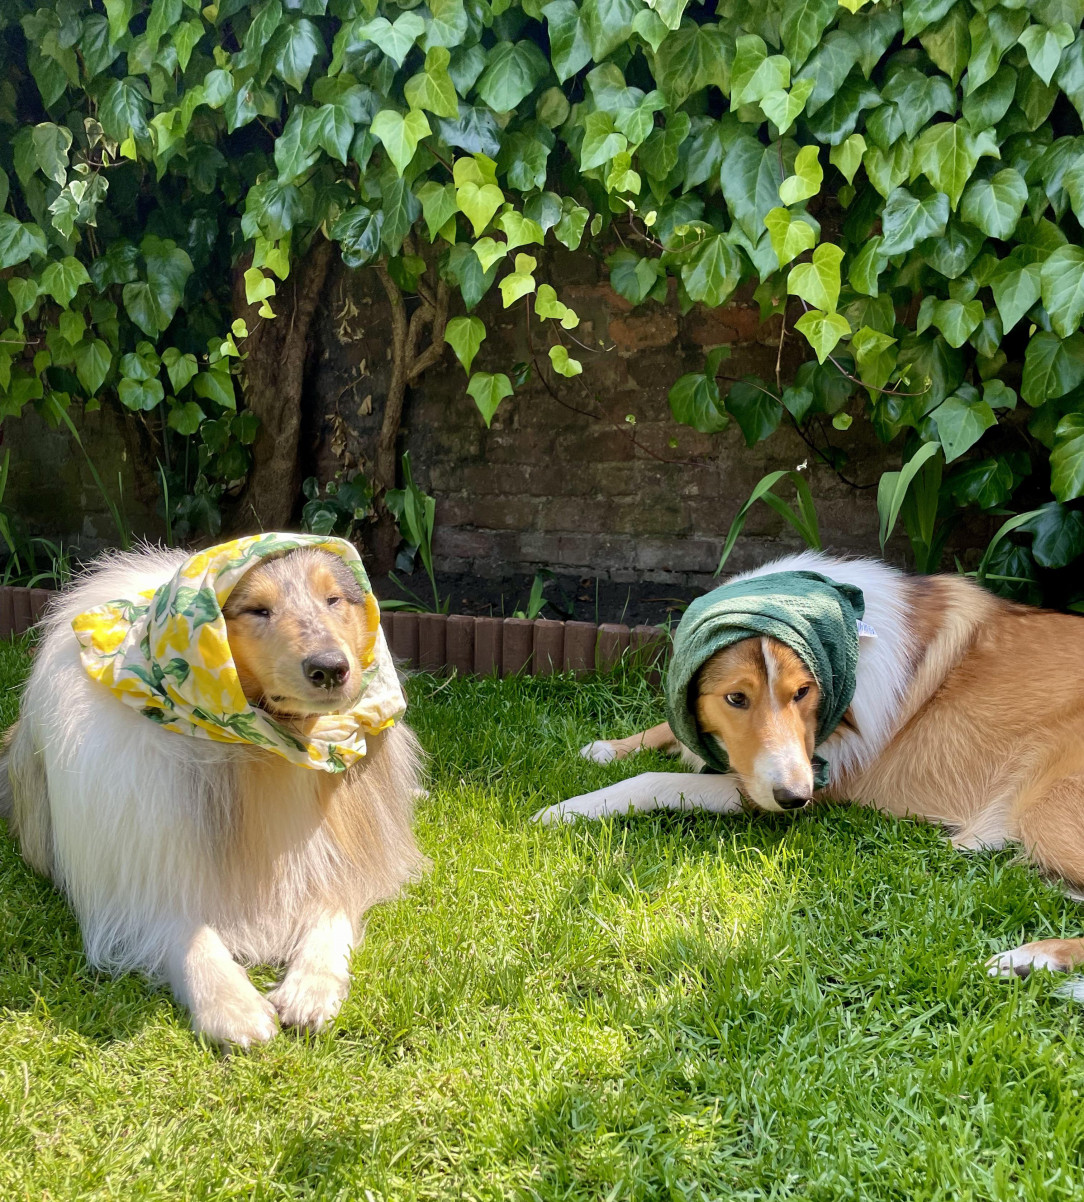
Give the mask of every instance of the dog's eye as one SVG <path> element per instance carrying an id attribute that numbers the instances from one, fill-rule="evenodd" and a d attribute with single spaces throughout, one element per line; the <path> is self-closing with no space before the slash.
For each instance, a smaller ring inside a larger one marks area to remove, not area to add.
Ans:
<path id="1" fill-rule="evenodd" d="M 740 692 L 734 692 L 725 695 L 725 699 L 728 704 L 736 708 L 743 709 L 748 708 L 748 700 L 745 694 Z"/>
<path id="2" fill-rule="evenodd" d="M 254 607 L 244 611 L 245 614 L 265 619 L 270 618 L 270 611 L 268 608 L 258 607 Z"/>
<path id="3" fill-rule="evenodd" d="M 341 602 L 342 598 L 338 595 L 334 595 L 326 599 L 328 607 L 333 607 L 337 605 Z"/>
<path id="4" fill-rule="evenodd" d="M 805 685 L 798 689 L 794 696 L 794 701 L 799 701 L 805 697 L 809 692 L 810 687 L 809 685 Z"/>

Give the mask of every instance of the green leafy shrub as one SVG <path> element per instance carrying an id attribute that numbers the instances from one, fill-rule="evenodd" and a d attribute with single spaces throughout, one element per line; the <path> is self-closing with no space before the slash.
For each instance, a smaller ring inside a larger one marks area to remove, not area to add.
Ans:
<path id="1" fill-rule="evenodd" d="M 281 286 L 316 237 L 333 239 L 350 267 L 379 262 L 400 290 L 421 290 L 428 266 L 461 297 L 464 311 L 445 331 L 486 422 L 526 373 L 472 370 L 486 327 L 471 311 L 491 288 L 545 322 L 546 345 L 532 369 L 571 378 L 583 370 L 571 338 L 579 318 L 538 275 L 545 245 L 598 238 L 615 289 L 635 305 L 662 298 L 672 276 L 682 305 L 723 305 L 741 284 L 753 284 L 765 318 L 781 314 L 785 337 L 803 336 L 816 356 L 790 381 L 747 378 L 720 389 L 721 352 L 673 386 L 674 417 L 707 432 L 737 422 L 750 446 L 790 421 L 837 471 L 846 466 L 832 433 L 866 420 L 908 460 L 924 445 L 938 448 L 911 481 L 923 493 L 903 515 L 924 565 L 932 567 L 959 512 L 1038 512 L 999 540 L 995 575 L 1023 583 L 1029 596 L 1084 552 L 1084 244 L 1084 0 L 721 0 L 713 7 L 676 0 L 403 0 L 223 0 L 203 7 L 199 0 L 8 0 L 0 17 L 0 412 L 10 417 L 31 403 L 55 418 L 76 397 L 110 400 L 140 413 L 162 443 L 190 443 L 179 492 L 230 488 L 248 469 L 256 425 L 236 404 L 248 330 L 231 309 L 231 269 L 243 267 L 243 295 L 270 322 Z"/>

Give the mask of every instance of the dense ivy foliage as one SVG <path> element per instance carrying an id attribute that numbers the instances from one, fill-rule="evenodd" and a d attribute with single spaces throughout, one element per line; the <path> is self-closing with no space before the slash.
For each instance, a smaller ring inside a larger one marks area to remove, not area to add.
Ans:
<path id="1" fill-rule="evenodd" d="M 745 378 L 721 394 L 722 351 L 672 388 L 675 418 L 710 432 L 736 420 L 750 445 L 792 420 L 822 458 L 846 469 L 830 434 L 861 418 L 910 457 L 923 442 L 940 447 L 914 472 L 903 514 L 921 567 L 933 566 L 959 512 L 1035 510 L 999 543 L 989 577 L 1034 598 L 1038 580 L 1084 553 L 1084 245 L 1084 0 L 720 0 L 713 6 L 679 0 L 405 0 L 225 0 L 201 7 L 199 0 L 7 0 L 0 15 L 0 384 L 3 416 L 108 397 L 159 422 L 164 453 L 191 435 L 198 445 L 181 489 L 195 495 L 245 475 L 256 423 L 235 405 L 247 329 L 230 314 L 230 270 L 247 250 L 246 297 L 271 321 L 278 288 L 315 236 L 331 238 L 351 267 L 379 261 L 408 293 L 434 258 L 468 313 L 448 321 L 446 336 L 466 372 L 465 385 L 487 422 L 518 380 L 471 369 L 486 328 L 471 312 L 491 287 L 547 322 L 551 371 L 569 377 L 583 370 L 568 335 L 579 319 L 539 275 L 539 247 L 599 238 L 615 289 L 636 305 L 662 298 L 674 276 L 681 304 L 722 305 L 742 283 L 753 282 L 765 316 L 779 313 L 816 354 L 793 381 Z"/>

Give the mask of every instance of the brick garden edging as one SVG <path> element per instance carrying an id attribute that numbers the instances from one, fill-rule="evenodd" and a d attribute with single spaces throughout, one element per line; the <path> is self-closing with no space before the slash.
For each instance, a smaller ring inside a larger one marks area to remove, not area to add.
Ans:
<path id="1" fill-rule="evenodd" d="M 437 673 L 454 670 L 461 675 L 545 675 L 565 671 L 613 670 L 626 655 L 647 666 L 657 665 L 664 657 L 670 642 L 666 627 L 581 622 L 416 613 L 384 612 L 381 622 L 393 654 L 408 668 Z M 49 600 L 55 595 L 51 590 L 1 586 L 0 591 L 0 639 L 22 634 L 39 621 Z"/>

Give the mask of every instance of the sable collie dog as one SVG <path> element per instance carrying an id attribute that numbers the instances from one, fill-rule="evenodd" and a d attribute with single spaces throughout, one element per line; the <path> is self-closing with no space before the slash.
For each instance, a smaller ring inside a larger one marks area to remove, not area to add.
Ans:
<path id="1" fill-rule="evenodd" d="M 411 833 L 412 804 L 420 782 L 416 739 L 402 723 L 367 738 L 367 754 L 341 773 L 309 769 L 249 743 L 217 742 L 164 729 L 87 675 L 71 625 L 75 616 L 119 598 L 136 600 L 168 582 L 186 560 L 185 553 L 149 549 L 110 557 L 55 603 L 47 619 L 17 726 L 9 737 L 7 762 L 12 788 L 2 807 L 27 861 L 64 891 L 77 914 L 90 963 L 114 971 L 138 969 L 166 982 L 189 1010 L 196 1030 L 221 1043 L 246 1046 L 271 1039 L 282 1024 L 317 1030 L 336 1015 L 348 990 L 348 960 L 371 904 L 396 896 L 424 865 Z M 368 637 L 358 582 L 340 557 L 307 547 L 263 560 L 241 577 L 223 607 L 229 644 L 246 699 L 301 736 L 317 716 L 348 710 L 360 684 L 359 649 Z M 285 964 L 282 980 L 266 997 L 255 988 L 239 962 Z"/>
<path id="2" fill-rule="evenodd" d="M 1017 842 L 1031 863 L 1077 890 L 1084 888 L 1084 619 L 1005 602 L 959 576 L 910 577 L 879 562 L 837 559 L 811 551 L 766 565 L 746 577 L 804 568 L 863 590 L 866 621 L 877 637 L 861 637 L 854 698 L 838 727 L 820 746 L 814 747 L 819 688 L 809 669 L 790 648 L 772 638 L 746 638 L 715 654 L 701 669 L 693 687 L 697 725 L 724 745 L 732 767 L 730 773 L 648 772 L 542 810 L 535 818 L 546 823 L 671 808 L 731 813 L 748 803 L 767 812 L 801 808 L 818 799 L 846 800 L 942 824 L 959 850 L 995 849 Z M 1084 939 L 1049 939 L 1026 944 L 990 958 L 991 975 L 1026 975 L 1034 966 L 1067 972 L 1084 962 Z M 623 740 L 591 742 L 580 754 L 603 763 L 650 748 L 684 757 L 693 770 L 702 766 L 663 724 Z M 830 765 L 829 787 L 815 792 L 811 759 L 814 751 Z"/>

